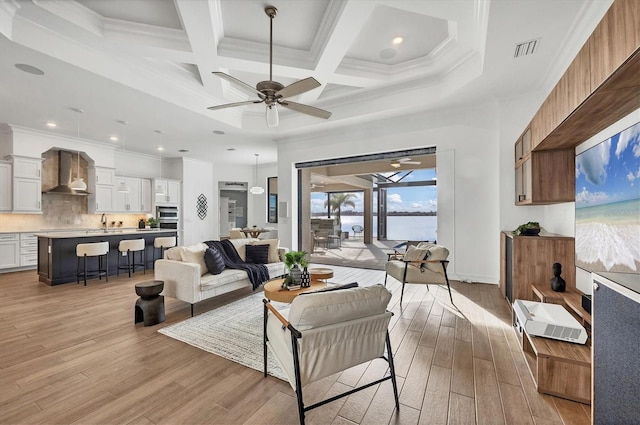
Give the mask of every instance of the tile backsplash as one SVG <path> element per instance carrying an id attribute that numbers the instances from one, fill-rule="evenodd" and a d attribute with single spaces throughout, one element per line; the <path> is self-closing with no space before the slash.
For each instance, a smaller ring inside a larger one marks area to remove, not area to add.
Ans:
<path id="1" fill-rule="evenodd" d="M 101 228 L 101 214 L 89 214 L 87 208 L 87 197 L 65 195 L 43 194 L 42 199 L 42 214 L 0 214 L 0 232 L 25 231 L 35 231 L 49 229 L 70 229 Z M 146 214 L 126 214 L 107 213 L 110 228 L 115 221 L 115 227 L 137 227 L 139 219 L 146 219 Z"/>

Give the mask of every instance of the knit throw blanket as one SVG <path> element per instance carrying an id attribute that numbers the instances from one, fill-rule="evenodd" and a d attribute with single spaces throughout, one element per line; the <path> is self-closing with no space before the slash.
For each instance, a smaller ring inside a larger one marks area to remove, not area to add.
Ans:
<path id="1" fill-rule="evenodd" d="M 237 269 L 246 271 L 254 290 L 260 286 L 263 283 L 269 280 L 269 275 L 268 268 L 263 264 L 259 264 L 247 263 L 242 260 L 232 242 L 228 240 L 221 241 L 206 241 L 205 244 L 209 247 L 218 250 L 223 257 L 225 264 L 225 268 Z"/>

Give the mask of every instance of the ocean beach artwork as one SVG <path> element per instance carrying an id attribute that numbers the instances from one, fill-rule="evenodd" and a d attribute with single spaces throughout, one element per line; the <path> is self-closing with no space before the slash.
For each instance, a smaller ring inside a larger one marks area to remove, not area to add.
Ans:
<path id="1" fill-rule="evenodd" d="M 589 271 L 602 271 L 632 273 L 640 273 L 640 123 L 638 123 L 576 156 L 576 185 L 575 234 L 576 266 Z"/>

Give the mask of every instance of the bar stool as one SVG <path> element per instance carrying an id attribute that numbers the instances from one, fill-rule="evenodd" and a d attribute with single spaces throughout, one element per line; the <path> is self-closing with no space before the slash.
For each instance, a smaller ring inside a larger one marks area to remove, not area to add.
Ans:
<path id="1" fill-rule="evenodd" d="M 164 258 L 163 257 L 163 252 L 165 248 L 175 247 L 177 243 L 177 239 L 174 235 L 174 237 L 157 237 L 154 239 L 153 252 L 152 260 L 155 262 L 156 258 L 155 253 L 156 255 L 156 249 L 160 248 L 160 259 Z"/>
<path id="2" fill-rule="evenodd" d="M 119 277 L 119 270 L 128 270 L 129 277 L 131 277 L 131 272 L 135 273 L 135 267 L 142 267 L 146 275 L 146 268 L 144 263 L 145 239 L 141 238 L 142 239 L 126 240 L 120 240 L 118 247 L 119 254 L 118 261 L 117 274 Z M 127 252 L 127 265 L 121 265 L 120 262 L 121 262 L 120 258 L 124 252 Z M 140 252 L 140 263 L 135 263 L 135 253 Z"/>
<path id="3" fill-rule="evenodd" d="M 103 274 L 106 278 L 107 283 L 108 281 L 108 261 L 109 243 L 105 241 L 106 242 L 101 242 L 78 244 L 76 245 L 77 265 L 77 283 L 79 283 L 80 276 L 83 276 L 85 287 L 87 284 L 87 277 L 99 277 L 100 281 Z M 89 257 L 97 257 L 98 263 L 98 268 L 94 270 L 87 270 L 88 260 Z M 83 259 L 83 271 L 80 273 L 80 267 L 81 259 Z M 103 256 L 107 260 L 104 269 L 103 267 Z"/>

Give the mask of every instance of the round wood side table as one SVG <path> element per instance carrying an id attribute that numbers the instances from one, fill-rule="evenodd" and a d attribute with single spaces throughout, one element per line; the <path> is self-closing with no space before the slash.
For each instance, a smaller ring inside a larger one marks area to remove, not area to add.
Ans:
<path id="1" fill-rule="evenodd" d="M 325 282 L 312 279 L 310 287 L 302 288 L 295 290 L 283 290 L 281 287 L 285 279 L 274 279 L 264 284 L 264 295 L 268 300 L 286 303 L 291 303 L 296 296 L 304 292 L 306 292 L 321 289 L 327 286 Z"/>

